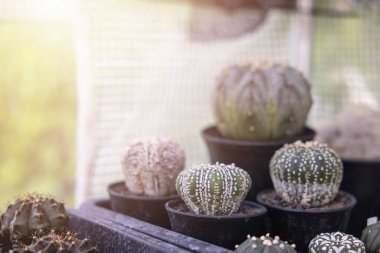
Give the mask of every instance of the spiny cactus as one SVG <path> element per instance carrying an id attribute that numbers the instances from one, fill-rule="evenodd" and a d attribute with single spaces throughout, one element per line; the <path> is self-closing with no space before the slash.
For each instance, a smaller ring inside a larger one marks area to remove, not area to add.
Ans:
<path id="1" fill-rule="evenodd" d="M 298 70 L 283 64 L 277 64 L 266 63 L 257 66 L 253 64 L 244 64 L 231 66 L 225 69 L 219 78 L 214 92 L 213 105 L 217 128 L 223 136 L 235 139 L 248 140 L 278 140 L 299 134 L 303 130 L 307 116 L 312 104 L 311 91 L 311 86 L 306 78 Z"/>
<path id="2" fill-rule="evenodd" d="M 18 253 L 87 253 L 96 252 L 96 248 L 91 246 L 87 238 L 82 240 L 78 239 L 76 234 L 70 231 L 66 232 L 66 234 L 61 235 L 52 230 L 49 234 L 45 235 L 37 235 L 33 236 L 33 240 L 31 244 L 27 246 L 23 245 L 18 245 L 14 246 L 13 252 Z"/>
<path id="3" fill-rule="evenodd" d="M 365 245 L 367 253 L 379 253 L 380 251 L 380 222 L 377 222 L 377 223 L 370 225 L 365 228 L 362 233 L 361 239 Z"/>
<path id="4" fill-rule="evenodd" d="M 248 235 L 246 240 L 241 244 L 240 245 L 236 245 L 236 248 L 235 253 L 291 253 L 298 253 L 295 249 L 296 246 L 294 244 L 290 245 L 286 242 L 279 240 L 281 239 L 277 236 L 276 236 L 272 239 L 269 234 L 265 234 L 267 235 L 259 237 L 252 236 L 252 237 Z"/>
<path id="5" fill-rule="evenodd" d="M 9 234 L 11 240 L 16 240 L 21 241 L 29 239 L 34 232 L 54 228 L 58 231 L 62 231 L 66 229 L 68 218 L 64 205 L 60 202 L 58 202 L 52 198 L 46 197 L 36 194 L 30 194 L 16 200 L 14 204 L 10 204 L 7 208 L 5 212 L 1 214 L 0 218 L 1 224 L 1 232 L 4 234 Z"/>
<path id="6" fill-rule="evenodd" d="M 339 232 L 335 232 L 333 233 L 324 233 L 320 234 L 313 238 L 309 245 L 309 253 L 365 253 L 365 247 L 362 241 L 355 237 L 351 235 L 346 234 Z"/>
<path id="7" fill-rule="evenodd" d="M 129 146 L 123 158 L 122 164 L 125 177 L 125 184 L 129 191 L 136 194 L 141 194 L 151 196 L 163 196 L 175 193 L 175 181 L 178 174 L 184 167 L 185 161 L 185 152 L 178 144 L 168 139 L 152 138 L 153 139 L 140 140 L 136 141 Z"/>
<path id="8" fill-rule="evenodd" d="M 237 167 L 233 164 L 230 165 L 220 164 L 211 165 L 207 164 L 200 164 L 198 165 L 194 165 L 182 171 L 178 176 L 176 182 L 176 189 L 182 199 L 190 210 L 197 214 L 214 215 L 230 215 L 238 211 L 241 203 L 251 187 L 251 179 L 248 173 L 242 169 Z"/>
<path id="9" fill-rule="evenodd" d="M 286 202 L 303 206 L 307 208 L 321 206 L 329 203 L 335 198 L 339 190 L 343 175 L 343 166 L 341 161 L 335 152 L 326 145 L 315 142 L 305 142 L 298 141 L 292 144 L 287 144 L 275 153 L 270 162 L 270 174 L 277 194 Z"/>

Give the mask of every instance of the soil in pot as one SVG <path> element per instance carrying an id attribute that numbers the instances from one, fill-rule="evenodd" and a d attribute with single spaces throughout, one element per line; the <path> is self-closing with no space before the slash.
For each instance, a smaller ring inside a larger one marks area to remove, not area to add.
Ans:
<path id="1" fill-rule="evenodd" d="M 355 197 L 348 193 L 341 191 L 339 192 L 337 197 L 330 203 L 324 206 L 313 208 L 305 209 L 300 206 L 293 206 L 286 203 L 278 196 L 274 190 L 267 190 L 260 193 L 257 197 L 259 203 L 267 207 L 268 211 L 269 221 L 268 228 L 274 235 L 278 235 L 283 240 L 296 244 L 296 250 L 299 252 L 307 252 L 309 242 L 317 235 L 323 232 L 337 232 L 335 231 L 345 232 L 348 224 L 351 212 L 356 203 Z"/>
<path id="2" fill-rule="evenodd" d="M 272 187 L 272 183 L 269 172 L 269 162 L 276 150 L 280 148 L 287 143 L 291 143 L 297 140 L 305 141 L 309 141 L 313 139 L 315 135 L 315 131 L 309 128 L 305 127 L 304 131 L 300 134 L 281 141 L 249 141 L 237 140 L 224 137 L 220 134 L 215 126 L 204 129 L 202 132 L 202 136 L 207 145 L 209 152 L 211 163 L 218 162 L 228 164 L 234 163 L 237 166 L 247 171 L 251 177 L 253 186 L 245 199 L 255 201 L 258 193 L 261 191 Z"/>
<path id="3" fill-rule="evenodd" d="M 165 203 L 170 200 L 179 199 L 179 195 L 175 194 L 168 196 L 159 197 L 155 197 L 139 195 L 134 194 L 128 191 L 126 187 L 124 182 L 118 182 L 108 186 L 108 191 L 110 198 L 111 206 L 112 210 L 120 213 L 125 214 L 161 227 L 168 228 L 170 227 L 168 216 L 165 209 Z"/>
<path id="4" fill-rule="evenodd" d="M 357 198 L 357 204 L 352 212 L 352 217 L 355 217 L 350 222 L 348 226 L 348 233 L 360 238 L 362 230 L 366 227 L 368 218 L 375 216 L 380 217 L 380 165 L 380 161 L 369 161 L 351 160 L 343 159 L 344 171 L 344 175 L 341 187 L 342 190 L 349 192 Z"/>
<path id="5" fill-rule="evenodd" d="M 230 249 L 234 249 L 234 245 L 242 243 L 246 239 L 248 234 L 259 236 L 262 228 L 267 210 L 266 208 L 258 204 L 248 201 L 243 201 L 239 210 L 237 213 L 230 216 L 219 216 L 197 215 L 190 211 L 182 200 L 173 200 L 166 203 L 165 207 L 168 213 L 172 230 L 179 233 Z"/>

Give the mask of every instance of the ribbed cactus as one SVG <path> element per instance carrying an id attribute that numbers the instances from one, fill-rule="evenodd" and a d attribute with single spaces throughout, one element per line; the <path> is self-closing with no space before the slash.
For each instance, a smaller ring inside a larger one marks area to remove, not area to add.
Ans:
<path id="1" fill-rule="evenodd" d="M 235 253 L 298 253 L 295 249 L 296 245 L 289 245 L 289 244 L 285 242 L 280 240 L 281 239 L 277 236 L 273 237 L 272 239 L 268 233 L 267 235 L 259 237 L 252 236 L 252 237 L 248 235 L 246 240 L 241 244 L 236 246 L 236 248 Z"/>
<path id="2" fill-rule="evenodd" d="M 370 225 L 365 228 L 362 233 L 361 239 L 365 245 L 367 253 L 379 253 L 380 251 L 380 222 L 377 222 L 377 223 Z"/>
<path id="3" fill-rule="evenodd" d="M 237 167 L 233 164 L 229 165 L 221 164 L 210 165 L 208 164 L 198 164 L 184 170 L 178 175 L 176 182 L 177 191 L 189 209 L 197 214 L 214 215 L 230 215 L 238 211 L 241 203 L 251 187 L 251 179 L 248 173 L 242 169 Z"/>
<path id="4" fill-rule="evenodd" d="M 309 245 L 309 253 L 365 253 L 365 247 L 362 241 L 355 237 L 351 235 L 346 234 L 339 232 L 335 232 L 333 233 L 324 233 L 320 234 L 313 238 Z"/>
<path id="5" fill-rule="evenodd" d="M 153 138 L 152 139 L 140 140 L 133 143 L 128 147 L 126 152 L 123 157 L 122 165 L 125 178 L 125 183 L 128 190 L 133 193 L 151 196 L 163 196 L 175 193 L 175 181 L 178 174 L 184 167 L 185 163 L 185 153 L 179 144 L 167 139 Z"/>
<path id="6" fill-rule="evenodd" d="M 257 66 L 253 64 L 246 64 L 230 66 L 224 70 L 218 80 L 214 93 L 213 101 L 214 113 L 216 120 L 216 125 L 218 129 L 223 136 L 235 139 L 248 140 L 278 140 L 299 134 L 303 130 L 307 116 L 312 104 L 311 91 L 311 86 L 306 78 L 298 70 L 283 64 L 275 64 L 266 63 Z"/>
<path id="7" fill-rule="evenodd" d="M 0 218 L 1 224 L 1 232 L 4 234 L 9 234 L 11 240 L 17 240 L 21 241 L 29 239 L 34 232 L 42 230 L 47 230 L 53 228 L 58 231 L 62 231 L 66 229 L 68 218 L 63 203 L 58 202 L 52 198 L 42 196 L 37 194 L 33 194 L 17 199 L 14 204 L 10 204 L 7 208 L 5 212 L 1 214 Z"/>
<path id="8" fill-rule="evenodd" d="M 96 252 L 96 248 L 91 246 L 87 238 L 82 240 L 78 239 L 76 234 L 70 231 L 69 231 L 62 235 L 56 233 L 53 229 L 49 234 L 45 235 L 38 235 L 33 236 L 33 240 L 31 244 L 27 246 L 23 245 L 18 245 L 14 246 L 13 252 L 16 253 L 89 253 Z"/>
<path id="9" fill-rule="evenodd" d="M 341 161 L 335 152 L 326 145 L 315 142 L 302 142 L 298 141 L 292 144 L 287 144 L 275 153 L 270 162 L 270 173 L 274 187 L 278 195 L 286 202 L 303 206 L 307 208 L 321 206 L 331 202 L 336 196 L 339 190 L 343 175 L 343 166 Z"/>

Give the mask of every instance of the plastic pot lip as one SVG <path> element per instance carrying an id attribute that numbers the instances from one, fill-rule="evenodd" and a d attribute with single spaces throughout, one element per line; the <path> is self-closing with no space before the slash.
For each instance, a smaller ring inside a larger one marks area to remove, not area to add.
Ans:
<path id="1" fill-rule="evenodd" d="M 283 146 L 284 144 L 294 142 L 298 140 L 310 140 L 314 139 L 316 132 L 311 127 L 305 126 L 303 130 L 300 134 L 285 139 L 274 141 L 254 141 L 234 139 L 222 136 L 218 131 L 215 125 L 212 125 L 202 130 L 201 134 L 204 140 L 209 142 L 223 144 L 227 145 L 242 146 Z"/>
<path id="2" fill-rule="evenodd" d="M 153 196 L 139 195 L 132 193 L 127 193 L 129 194 L 122 193 L 116 190 L 116 188 L 124 186 L 126 190 L 125 183 L 122 181 L 117 181 L 119 182 L 112 183 L 108 185 L 107 190 L 111 198 L 114 197 L 121 199 L 130 199 L 144 201 L 163 201 L 174 200 L 179 198 L 179 195 L 176 193 L 170 195 L 164 196 Z"/>
<path id="3" fill-rule="evenodd" d="M 269 209 L 273 209 L 280 210 L 285 212 L 294 213 L 318 214 L 340 212 L 352 209 L 357 203 L 357 201 L 355 197 L 351 194 L 345 191 L 340 190 L 339 193 L 346 195 L 351 199 L 351 203 L 343 207 L 320 210 L 301 210 L 284 207 L 266 203 L 262 200 L 262 195 L 268 192 L 273 191 L 275 190 L 273 189 L 266 189 L 268 190 L 261 191 L 257 196 L 257 200 L 260 204 L 265 206 Z"/>
<path id="4" fill-rule="evenodd" d="M 225 216 L 221 215 L 208 215 L 196 214 L 187 212 L 183 212 L 173 208 L 172 206 L 180 202 L 184 203 L 182 199 L 174 199 L 176 200 L 171 200 L 166 202 L 165 205 L 165 209 L 166 209 L 168 213 L 173 213 L 178 215 L 196 218 L 203 219 L 211 219 L 226 220 L 243 219 L 255 217 L 264 216 L 266 215 L 268 211 L 266 207 L 260 204 L 251 201 L 243 200 L 241 204 L 252 206 L 261 210 L 262 211 L 256 214 L 236 215 Z"/>

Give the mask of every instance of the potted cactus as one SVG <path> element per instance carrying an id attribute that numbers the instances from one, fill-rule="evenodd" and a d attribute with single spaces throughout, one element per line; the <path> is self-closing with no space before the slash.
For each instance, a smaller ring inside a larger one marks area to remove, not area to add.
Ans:
<path id="1" fill-rule="evenodd" d="M 258 192 L 271 186 L 269 171 L 269 162 L 275 151 L 286 143 L 290 143 L 299 140 L 307 141 L 314 138 L 315 132 L 304 125 L 312 104 L 311 85 L 301 72 L 289 66 L 282 64 L 265 63 L 257 66 L 253 64 L 245 64 L 230 66 L 223 71 L 218 80 L 213 95 L 213 109 L 216 122 L 215 126 L 209 127 L 202 131 L 202 136 L 206 143 L 210 154 L 211 162 L 234 163 L 248 172 L 253 180 L 253 187 L 248 194 L 247 199 L 254 200 Z"/>
<path id="2" fill-rule="evenodd" d="M 335 232 L 331 233 L 322 233 L 318 235 L 312 239 L 309 245 L 309 253 L 366 253 L 365 245 L 362 241 L 355 237 L 351 235 L 340 232 Z"/>
<path id="3" fill-rule="evenodd" d="M 176 192 L 175 181 L 180 171 L 184 168 L 185 162 L 185 152 L 178 144 L 169 139 L 157 138 L 137 140 L 131 144 L 123 155 L 122 162 L 122 166 L 125 179 L 123 182 L 117 182 L 108 186 L 108 191 L 111 201 L 111 208 L 116 211 L 151 223 L 160 226 L 168 228 L 169 222 L 164 206 L 167 201 L 180 198 Z"/>
<path id="4" fill-rule="evenodd" d="M 380 135 L 380 111 L 373 110 L 363 105 L 349 107 L 340 114 L 335 120 L 331 120 L 322 124 L 319 129 L 317 137 L 318 141 L 325 142 L 337 152 L 342 157 L 342 161 L 345 169 L 345 175 L 343 179 L 341 189 L 350 192 L 357 198 L 358 204 L 354 209 L 352 215 L 355 219 L 350 222 L 348 228 L 349 233 L 358 237 L 366 225 L 367 218 L 380 215 L 380 200 L 378 196 L 380 195 Z"/>
<path id="5" fill-rule="evenodd" d="M 235 253 L 279 253 L 277 252 L 286 253 L 297 253 L 295 244 L 290 245 L 286 242 L 280 240 L 279 236 L 275 236 L 273 239 L 268 233 L 264 236 L 258 237 L 248 235 L 246 240 L 241 244 L 236 246 Z"/>
<path id="6" fill-rule="evenodd" d="M 176 188 L 182 200 L 172 200 L 166 203 L 165 207 L 168 213 L 172 229 L 177 232 L 199 239 L 221 246 L 232 249 L 237 241 L 242 241 L 248 233 L 254 234 L 258 234 L 267 211 L 265 207 L 249 201 L 243 201 L 251 187 L 251 179 L 248 173 L 244 170 L 234 165 L 216 164 L 212 165 L 206 164 L 198 164 L 184 170 L 178 175 L 176 182 Z"/>
<path id="7" fill-rule="evenodd" d="M 380 251 L 380 222 L 375 222 L 377 223 L 369 224 L 362 232 L 361 239 L 365 245 L 367 253 L 379 253 Z"/>
<path id="8" fill-rule="evenodd" d="M 345 231 L 348 223 L 351 211 L 356 203 L 356 199 L 350 194 L 339 190 L 343 175 L 343 168 L 341 160 L 336 153 L 325 144 L 320 144 L 317 142 L 305 142 L 298 141 L 292 144 L 287 144 L 276 152 L 270 162 L 270 172 L 275 190 L 266 190 L 258 194 L 258 202 L 264 205 L 268 208 L 271 224 L 270 228 L 275 233 L 291 243 L 295 243 L 301 252 L 306 252 L 308 244 L 313 237 L 320 233 L 324 232 Z"/>

